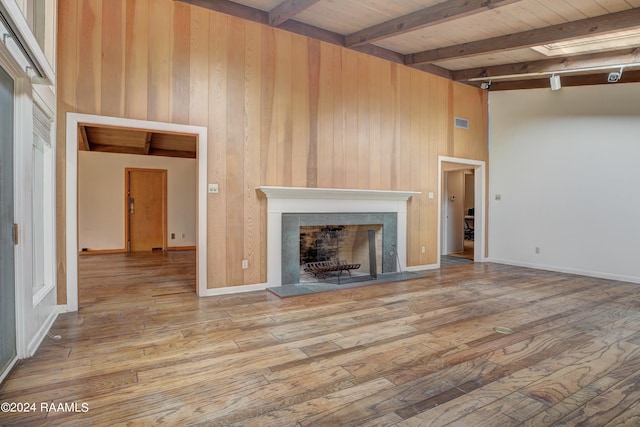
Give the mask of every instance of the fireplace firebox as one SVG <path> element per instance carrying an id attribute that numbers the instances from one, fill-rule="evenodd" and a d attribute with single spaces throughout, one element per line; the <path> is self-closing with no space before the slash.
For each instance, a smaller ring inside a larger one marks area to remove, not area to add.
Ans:
<path id="1" fill-rule="evenodd" d="M 282 285 L 310 282 L 342 282 L 366 280 L 376 278 L 378 273 L 397 272 L 397 256 L 396 252 L 397 238 L 397 213 L 344 213 L 302 214 L 284 213 L 282 217 Z"/>

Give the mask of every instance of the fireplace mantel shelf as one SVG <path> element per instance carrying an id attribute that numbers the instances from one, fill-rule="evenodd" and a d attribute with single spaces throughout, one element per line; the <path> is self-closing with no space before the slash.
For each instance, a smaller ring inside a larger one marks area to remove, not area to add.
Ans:
<path id="1" fill-rule="evenodd" d="M 353 200 L 372 200 L 395 201 L 405 201 L 415 195 L 420 195 L 422 192 L 406 191 L 396 191 L 374 190 L 352 189 L 320 188 L 292 187 L 260 186 L 255 188 L 265 194 L 267 198 L 292 199 L 312 199 Z"/>

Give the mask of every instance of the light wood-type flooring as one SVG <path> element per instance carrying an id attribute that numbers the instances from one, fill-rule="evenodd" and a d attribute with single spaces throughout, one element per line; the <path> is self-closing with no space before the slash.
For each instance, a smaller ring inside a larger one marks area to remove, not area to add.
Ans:
<path id="1" fill-rule="evenodd" d="M 131 425 L 344 426 L 546 426 L 551 425 L 640 426 L 640 285 L 494 264 L 473 263 L 424 273 L 426 278 L 283 299 L 265 291 L 197 299 L 194 292 L 195 260 L 192 251 L 162 254 L 85 256 L 80 259 L 81 283 L 79 312 L 60 315 L 51 331 L 62 336 L 59 342 L 47 337 L 33 358 L 21 361 L 0 388 L 0 402 L 50 403 L 77 403 L 78 412 L 0 413 L 0 425 Z"/>

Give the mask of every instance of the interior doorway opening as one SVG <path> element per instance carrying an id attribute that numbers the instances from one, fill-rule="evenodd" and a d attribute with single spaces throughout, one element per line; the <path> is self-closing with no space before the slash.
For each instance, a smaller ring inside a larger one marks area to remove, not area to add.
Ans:
<path id="1" fill-rule="evenodd" d="M 152 150 L 142 150 L 148 138 L 146 132 L 115 128 L 106 129 L 95 126 L 85 126 L 87 141 L 79 149 L 78 222 L 80 250 L 79 271 L 79 308 L 98 305 L 107 307 L 118 298 L 117 292 L 127 292 L 135 302 L 143 301 L 145 295 L 195 293 L 195 255 L 186 256 L 179 264 L 179 269 L 186 274 L 177 276 L 169 272 L 171 266 L 178 268 L 176 252 L 195 251 L 196 215 L 196 180 L 195 137 L 191 136 L 191 146 L 187 148 L 182 144 L 183 155 L 171 155 L 170 144 L 176 145 L 170 135 L 165 136 L 155 132 L 152 138 L 162 138 L 165 149 L 161 155 L 154 155 Z M 103 294 L 103 298 L 97 300 L 88 296 L 97 286 Z M 102 275 L 111 265 L 120 266 L 116 270 Z M 118 145 L 125 139 L 127 144 Z M 135 150 L 136 142 L 140 150 Z M 171 253 L 165 253 L 171 247 Z"/>
<path id="2" fill-rule="evenodd" d="M 473 262 L 474 254 L 475 219 L 474 215 L 475 205 L 474 169 L 459 169 L 463 166 L 448 163 L 444 163 L 443 190 L 443 223 L 442 256 L 446 257 L 441 261 L 460 261 L 456 259 L 449 259 L 449 257 L 461 258 Z"/>
<path id="3" fill-rule="evenodd" d="M 439 187 L 441 192 L 438 230 L 438 263 L 442 266 L 471 262 L 481 262 L 486 258 L 485 247 L 485 223 L 484 218 L 486 186 L 485 173 L 485 162 L 474 160 L 440 156 L 439 161 Z"/>
<path id="4" fill-rule="evenodd" d="M 164 250 L 159 253 L 167 258 L 177 258 L 168 253 L 191 252 L 195 281 L 195 293 L 201 296 L 206 294 L 206 259 L 207 255 L 206 238 L 207 229 L 206 218 L 206 187 L 207 131 L 204 127 L 110 117 L 68 113 L 67 117 L 66 160 L 66 252 L 67 274 L 66 294 L 68 311 L 78 311 L 79 257 L 85 253 L 93 253 L 101 256 L 112 254 L 122 257 L 127 254 L 123 215 L 125 200 L 123 196 L 125 169 L 122 165 L 114 172 L 119 176 L 119 188 L 115 190 L 118 201 L 113 209 L 118 212 L 109 216 L 122 224 L 119 233 L 110 233 L 117 242 L 94 250 L 79 243 L 85 229 L 94 230 L 100 227 L 88 227 L 80 230 L 81 225 L 78 217 L 80 195 L 79 190 L 79 181 L 80 152 L 119 155 L 136 155 L 140 158 L 181 157 L 191 157 L 190 170 L 195 176 L 189 189 L 194 201 L 189 203 L 193 213 L 190 219 L 193 230 L 192 235 L 186 226 L 178 225 L 174 231 L 165 229 Z M 179 206 L 185 204 L 180 200 L 171 200 L 172 173 L 169 168 L 167 207 L 168 211 L 167 219 L 170 223 L 172 205 Z M 189 192 L 183 187 L 173 193 L 180 195 Z M 93 191 L 96 197 L 103 196 L 103 191 Z M 103 235 L 102 239 L 109 239 L 109 235 Z M 98 138 L 92 143 L 92 136 Z"/>

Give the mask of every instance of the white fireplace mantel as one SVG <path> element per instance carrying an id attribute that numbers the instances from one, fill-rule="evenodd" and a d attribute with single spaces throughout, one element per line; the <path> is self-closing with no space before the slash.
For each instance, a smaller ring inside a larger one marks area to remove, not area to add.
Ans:
<path id="1" fill-rule="evenodd" d="M 397 254 L 402 268 L 406 268 L 407 206 L 407 202 L 411 196 L 422 194 L 420 192 L 349 189 L 289 187 L 260 186 L 255 189 L 263 193 L 267 198 L 267 272 L 268 286 L 282 286 L 282 213 L 324 213 L 393 212 L 397 213 Z"/>
<path id="2" fill-rule="evenodd" d="M 323 199 L 346 200 L 375 200 L 398 201 L 405 201 L 414 195 L 419 195 L 421 192 L 405 191 L 368 190 L 356 189 L 315 188 L 295 187 L 260 186 L 256 188 L 264 193 L 267 198 L 294 199 Z"/>

